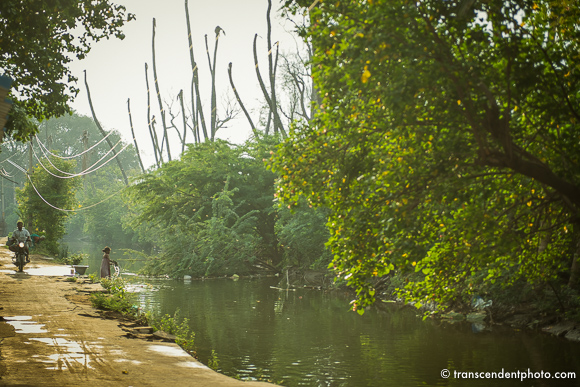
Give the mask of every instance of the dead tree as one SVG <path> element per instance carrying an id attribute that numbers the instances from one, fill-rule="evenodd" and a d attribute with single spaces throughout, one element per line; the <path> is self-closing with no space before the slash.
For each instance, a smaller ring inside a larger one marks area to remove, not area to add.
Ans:
<path id="1" fill-rule="evenodd" d="M 109 145 L 111 149 L 113 156 L 115 159 L 122 174 L 125 185 L 128 185 L 128 179 L 125 172 L 117 153 L 114 149 L 114 147 L 111 141 L 107 136 L 107 134 L 102 127 L 99 122 L 96 116 L 93 106 L 88 83 L 87 78 L 86 70 L 84 70 L 84 78 L 85 84 L 87 91 L 88 100 L 93 119 L 97 127 Z"/>
<path id="2" fill-rule="evenodd" d="M 232 64 L 230 61 L 228 68 L 228 72 L 230 83 L 230 84 L 235 95 L 237 101 L 249 122 L 253 133 L 256 138 L 259 138 L 259 133 L 254 124 L 252 119 L 244 105 L 238 93 L 233 81 L 232 72 Z"/>
<path id="3" fill-rule="evenodd" d="M 153 122 L 154 118 L 151 117 L 151 105 L 150 90 L 148 78 L 148 66 L 145 62 L 145 76 L 147 92 L 147 117 L 148 127 L 152 143 L 157 167 L 159 167 L 163 162 L 162 153 L 160 149 L 156 132 L 154 128 Z"/>
<path id="4" fill-rule="evenodd" d="M 127 102 L 128 112 L 130 124 L 131 131 L 135 147 L 136 152 L 141 169 L 144 174 L 145 170 L 140 154 L 134 130 L 131 112 L 130 105 L 130 99 L 128 99 Z M 85 168 L 82 169 L 85 170 Z"/>
<path id="5" fill-rule="evenodd" d="M 161 97 L 160 92 L 158 79 L 156 67 L 155 44 L 155 38 L 156 20 L 157 19 L 153 18 L 152 37 L 152 57 L 154 80 L 161 117 L 162 121 L 163 129 L 163 141 L 165 142 L 166 146 L 168 160 L 171 161 L 171 155 L 167 132 L 167 128 L 165 114 Z"/>
<path id="6" fill-rule="evenodd" d="M 201 96 L 199 90 L 199 84 L 198 67 L 195 61 L 189 13 L 188 4 L 188 0 L 185 0 L 185 7 L 186 19 L 188 34 L 189 47 L 191 67 L 192 69 L 191 95 L 193 127 L 194 135 L 197 131 L 196 135 L 198 142 L 202 142 L 199 131 L 199 125 L 200 123 L 204 136 L 204 140 L 208 140 L 208 135 L 201 102 Z M 199 116 L 199 122 L 197 119 Z"/>
<path id="7" fill-rule="evenodd" d="M 216 25 L 215 32 L 215 42 L 213 56 L 213 62 L 210 57 L 207 35 L 206 33 L 205 38 L 205 43 L 208 62 L 209 67 L 211 75 L 211 119 L 210 124 L 211 140 L 214 141 L 217 128 L 217 107 L 216 86 L 215 79 L 216 71 L 217 53 L 219 41 L 220 34 L 223 30 L 225 36 L 225 31 L 220 27 Z"/>
<path id="8" fill-rule="evenodd" d="M 183 128 L 182 149 L 182 153 L 185 149 L 186 142 L 187 126 L 187 119 L 185 113 L 184 103 L 183 98 L 183 90 L 180 90 L 178 97 L 180 104 L 183 122 Z"/>

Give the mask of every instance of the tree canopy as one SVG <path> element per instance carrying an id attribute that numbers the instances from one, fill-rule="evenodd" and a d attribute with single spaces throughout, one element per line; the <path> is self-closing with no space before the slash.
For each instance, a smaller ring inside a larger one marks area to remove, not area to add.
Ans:
<path id="1" fill-rule="evenodd" d="M 35 126 L 30 124 L 26 117 L 31 117 L 40 120 L 62 115 L 70 111 L 69 103 L 79 91 L 73 83 L 78 79 L 72 75 L 68 64 L 76 58 L 83 59 L 89 51 L 92 43 L 113 36 L 124 39 L 121 29 L 125 22 L 134 19 L 134 14 L 126 13 L 125 7 L 108 1 L 80 0 L 3 0 L 0 4 L 0 74 L 6 75 L 13 79 L 11 94 L 14 104 L 6 129 L 8 134 L 19 140 L 23 140 L 36 131 Z"/>
<path id="2" fill-rule="evenodd" d="M 376 279 L 393 271 L 417 272 L 407 285 L 398 289 L 399 294 L 419 302 L 467 301 L 472 294 L 488 291 L 495 283 L 510 284 L 523 279 L 536 284 L 565 283 L 572 287 L 578 286 L 577 256 L 580 252 L 580 144 L 578 140 L 580 115 L 579 8 L 571 1 L 440 1 L 370 0 L 353 2 L 320 2 L 311 8 L 311 1 L 286 1 L 290 11 L 301 12 L 310 6 L 312 24 L 301 31 L 315 48 L 312 64 L 314 81 L 322 100 L 316 118 L 308 125 L 297 125 L 272 160 L 272 168 L 281 174 L 278 195 L 291 206 L 305 196 L 311 204 L 328 206 L 332 211 L 329 224 L 336 273 L 359 290 L 355 310 L 374 301 Z"/>
<path id="3" fill-rule="evenodd" d="M 190 144 L 180 159 L 165 163 L 158 169 L 149 171 L 138 178 L 129 188 L 127 197 L 131 212 L 127 218 L 127 224 L 139 232 L 143 241 L 149 241 L 155 244 L 158 255 L 148 260 L 146 273 L 180 277 L 186 275 L 198 276 L 241 275 L 255 272 L 257 268 L 278 271 L 291 266 L 298 270 L 325 267 L 330 260 L 324 246 L 328 238 L 325 222 L 325 212 L 302 204 L 293 216 L 287 208 L 280 208 L 275 204 L 274 189 L 275 175 L 266 169 L 264 162 L 270 155 L 278 141 L 277 137 L 264 136 L 259 140 L 248 140 L 244 145 L 234 145 L 220 139 L 196 144 Z"/>
<path id="4" fill-rule="evenodd" d="M 19 212 L 30 232 L 43 234 L 47 237 L 43 247 L 51 254 L 57 254 L 59 250 L 59 240 L 65 235 L 65 221 L 77 204 L 75 193 L 80 183 L 78 178 L 64 179 L 53 176 L 59 173 L 70 173 L 75 168 L 76 162 L 52 157 L 49 165 L 46 172 L 38 163 L 34 168 L 30 177 L 22 189 L 17 189 L 17 194 L 19 205 Z"/>

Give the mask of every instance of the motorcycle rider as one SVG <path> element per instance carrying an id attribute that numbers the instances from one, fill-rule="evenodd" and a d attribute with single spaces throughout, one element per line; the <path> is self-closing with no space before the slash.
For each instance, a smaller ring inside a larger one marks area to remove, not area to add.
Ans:
<path id="1" fill-rule="evenodd" d="M 29 248 L 28 246 L 31 241 L 30 232 L 23 227 L 23 222 L 19 221 L 17 224 L 17 229 L 13 233 L 11 238 L 13 242 L 9 247 L 10 251 L 17 252 L 18 250 L 18 246 L 19 242 L 24 242 L 24 248 L 26 256 L 26 262 L 30 262 L 29 255 Z"/>

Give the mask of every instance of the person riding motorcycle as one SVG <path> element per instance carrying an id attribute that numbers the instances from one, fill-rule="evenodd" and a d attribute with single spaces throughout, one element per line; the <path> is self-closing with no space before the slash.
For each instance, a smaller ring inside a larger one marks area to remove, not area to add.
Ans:
<path id="1" fill-rule="evenodd" d="M 26 256 L 26 262 L 30 262 L 29 255 L 29 244 L 31 240 L 30 232 L 23 227 L 23 222 L 18 221 L 17 224 L 17 229 L 13 233 L 11 239 L 13 243 L 9 247 L 10 251 L 17 252 L 18 250 L 18 246 L 19 242 L 24 242 L 24 248 Z"/>

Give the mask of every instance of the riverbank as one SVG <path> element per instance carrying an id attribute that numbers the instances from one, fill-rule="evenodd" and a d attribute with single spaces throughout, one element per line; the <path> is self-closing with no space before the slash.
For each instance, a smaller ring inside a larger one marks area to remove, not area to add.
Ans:
<path id="1" fill-rule="evenodd" d="M 484 329 L 496 326 L 503 326 L 518 330 L 527 330 L 546 333 L 557 337 L 561 337 L 574 342 L 580 342 L 580 321 L 569 320 L 561 313 L 557 313 L 555 308 L 538 308 L 538 302 L 513 302 L 509 303 L 483 299 L 475 296 L 472 305 L 464 305 L 456 309 L 451 308 L 444 313 L 435 313 L 430 316 L 443 322 L 454 323 L 465 321 L 477 325 L 477 329 Z M 282 276 L 280 285 L 281 289 L 287 287 L 289 282 L 293 283 L 292 287 L 307 287 L 317 289 L 323 289 L 326 283 L 332 283 L 324 271 L 306 270 L 302 271 L 298 270 L 290 275 L 291 281 L 287 279 L 289 274 Z M 390 281 L 384 281 L 379 286 L 384 287 L 378 298 L 376 306 L 380 307 L 382 304 L 394 302 L 404 306 L 403 300 L 397 298 L 393 290 L 384 285 Z M 427 303 L 420 309 L 423 313 L 436 312 L 436 305 Z M 356 293 L 345 285 L 342 290 L 352 292 L 352 298 L 356 297 Z M 398 277 L 399 282 L 404 281 Z M 409 308 L 415 308 L 412 304 Z"/>
<path id="2" fill-rule="evenodd" d="M 82 281 L 72 282 L 69 268 L 57 265 L 37 255 L 32 256 L 23 273 L 16 273 L 9 250 L 0 247 L 0 354 L 0 385 L 60 386 L 75 386 L 85 383 L 102 386 L 263 386 L 271 384 L 262 382 L 242 382 L 217 373 L 191 357 L 176 344 L 155 339 L 150 335 L 141 333 L 135 323 L 116 314 L 100 311 L 90 305 L 89 296 L 90 292 L 103 291 L 101 285 Z"/>
<path id="3" fill-rule="evenodd" d="M 436 305 L 427 304 L 422 306 L 421 311 L 425 313 L 432 313 L 429 317 L 450 323 L 465 321 L 477 325 L 480 330 L 495 326 L 503 326 L 518 330 L 526 330 L 545 333 L 575 342 L 580 342 L 580 321 L 568 319 L 561 313 L 549 308 L 540 308 L 535 302 L 493 302 L 493 300 L 485 300 L 477 297 L 471 306 L 465 305 L 458 308 L 449 308 L 443 313 L 439 313 L 436 309 Z M 403 301 L 397 298 L 392 292 L 383 291 L 380 297 L 380 302 L 395 302 L 403 305 Z M 410 304 L 409 307 L 415 308 Z"/>

